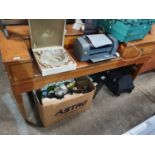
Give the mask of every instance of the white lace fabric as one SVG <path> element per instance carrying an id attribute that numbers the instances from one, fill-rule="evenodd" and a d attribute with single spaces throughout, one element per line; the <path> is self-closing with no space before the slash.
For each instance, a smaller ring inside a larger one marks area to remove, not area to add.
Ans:
<path id="1" fill-rule="evenodd" d="M 56 67 L 65 66 L 71 63 L 74 63 L 71 60 L 71 59 L 67 53 L 64 49 L 45 49 L 43 50 L 39 50 L 35 52 L 37 57 L 37 59 L 40 65 L 41 65 L 46 68 L 51 68 Z"/>

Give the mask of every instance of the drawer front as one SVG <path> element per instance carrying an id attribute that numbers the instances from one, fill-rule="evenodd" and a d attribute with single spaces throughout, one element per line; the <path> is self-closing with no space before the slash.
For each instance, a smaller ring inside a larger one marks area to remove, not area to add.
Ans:
<path id="1" fill-rule="evenodd" d="M 145 63 L 140 73 L 147 72 L 148 71 L 155 70 L 155 52 L 150 59 L 150 60 Z"/>
<path id="2" fill-rule="evenodd" d="M 14 64 L 10 66 L 11 76 L 11 77 L 13 81 L 18 81 L 31 78 L 33 77 L 33 64 L 30 62 L 26 63 L 19 64 L 21 63 L 17 64 Z"/>
<path id="3" fill-rule="evenodd" d="M 155 42 L 154 44 L 150 44 L 137 46 L 137 48 L 141 50 L 142 52 L 142 54 L 149 54 L 155 52 Z"/>
<path id="4" fill-rule="evenodd" d="M 147 44 L 135 46 L 132 46 L 123 48 L 119 48 L 119 50 L 121 57 L 126 58 L 133 58 L 139 56 L 141 50 L 141 54 L 143 55 L 147 54 L 151 54 L 151 53 L 155 52 L 155 43 L 153 44 Z"/>

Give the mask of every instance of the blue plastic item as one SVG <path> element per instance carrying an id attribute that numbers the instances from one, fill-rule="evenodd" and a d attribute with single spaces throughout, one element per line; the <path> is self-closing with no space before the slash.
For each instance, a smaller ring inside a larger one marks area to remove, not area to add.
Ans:
<path id="1" fill-rule="evenodd" d="M 99 25 L 103 30 L 104 28 L 105 33 L 109 33 L 110 34 L 116 38 L 121 42 L 127 42 L 142 39 L 147 35 L 150 30 L 153 23 L 155 23 L 155 19 L 122 19 L 118 20 L 114 19 L 115 20 L 109 19 L 104 19 L 99 21 Z"/>

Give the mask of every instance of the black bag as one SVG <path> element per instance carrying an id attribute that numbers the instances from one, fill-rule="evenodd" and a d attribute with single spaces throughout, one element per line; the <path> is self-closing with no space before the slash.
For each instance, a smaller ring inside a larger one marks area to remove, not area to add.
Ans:
<path id="1" fill-rule="evenodd" d="M 134 88 L 133 79 L 132 74 L 131 76 L 132 70 L 131 66 L 126 68 L 122 68 L 113 70 L 107 72 L 105 76 L 106 76 L 105 84 L 113 93 L 113 94 L 118 96 L 121 94 L 119 93 L 127 92 L 131 93 Z"/>

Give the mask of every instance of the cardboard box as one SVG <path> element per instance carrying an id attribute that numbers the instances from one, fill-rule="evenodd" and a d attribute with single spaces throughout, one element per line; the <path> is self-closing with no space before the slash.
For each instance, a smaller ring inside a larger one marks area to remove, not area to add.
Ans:
<path id="1" fill-rule="evenodd" d="M 44 127 L 48 127 L 48 126 L 53 124 L 59 121 L 72 115 L 83 111 L 89 108 L 92 103 L 93 95 L 94 97 L 95 88 L 92 82 L 86 77 L 81 77 L 84 78 L 88 82 L 90 90 L 91 90 L 90 92 L 83 94 L 78 94 L 68 95 L 64 97 L 65 98 L 61 100 L 57 99 L 46 99 L 42 100 L 43 103 L 40 102 L 36 94 L 35 92 L 34 94 L 35 100 L 37 104 L 39 114 Z"/>

